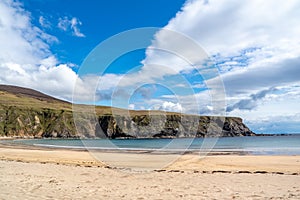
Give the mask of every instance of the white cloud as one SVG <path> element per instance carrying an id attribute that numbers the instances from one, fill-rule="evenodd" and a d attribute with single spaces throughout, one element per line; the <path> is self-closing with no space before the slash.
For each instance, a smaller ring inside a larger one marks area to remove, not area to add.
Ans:
<path id="1" fill-rule="evenodd" d="M 75 36 L 80 37 L 85 37 L 85 36 L 82 32 L 81 34 L 79 27 L 78 29 L 78 25 L 82 25 L 82 22 L 78 20 L 79 19 L 73 17 L 71 21 L 71 28 L 73 29 L 74 33 Z"/>
<path id="2" fill-rule="evenodd" d="M 135 104 L 129 104 L 128 107 L 129 110 L 134 110 L 135 108 Z"/>
<path id="3" fill-rule="evenodd" d="M 58 28 L 59 28 L 64 31 L 68 31 L 71 30 L 73 35 L 77 37 L 85 37 L 85 35 L 80 31 L 79 26 L 83 25 L 82 24 L 82 23 L 78 18 L 74 17 L 70 18 L 65 16 L 66 17 L 60 18 L 59 17 Z"/>
<path id="4" fill-rule="evenodd" d="M 269 61 L 263 62 L 266 60 L 258 61 L 254 64 L 250 64 L 247 68 L 235 70 L 228 73 L 223 74 L 222 77 L 228 95 L 232 96 L 243 93 L 246 94 L 250 94 L 258 91 L 259 90 L 263 90 L 267 88 L 279 86 L 283 86 L 290 83 L 298 82 L 299 78 L 298 74 L 300 74 L 300 57 L 295 58 L 287 58 L 280 61 Z M 207 81 L 214 85 L 214 79 Z"/>
<path id="5" fill-rule="evenodd" d="M 42 27 L 45 28 L 51 28 L 51 24 L 44 16 L 40 16 L 39 18 L 39 22 Z"/>
<path id="6" fill-rule="evenodd" d="M 248 0 L 243 2 L 232 0 L 196 0 L 192 1 L 188 1 L 182 9 L 174 18 L 169 21 L 168 25 L 163 28 L 167 29 L 177 31 L 190 37 L 207 51 L 211 55 L 218 55 L 223 61 L 229 57 L 233 59 L 244 54 L 249 58 L 250 62 L 254 63 L 263 59 L 281 59 L 292 58 L 298 56 L 300 52 L 300 42 L 298 37 L 300 30 L 299 26 L 300 20 L 299 12 L 300 4 L 298 0 L 292 0 L 288 2 L 281 0 L 267 0 L 263 2 L 259 0 Z M 162 48 L 168 46 L 177 46 L 180 51 L 180 55 L 188 55 L 190 50 L 189 45 L 183 44 L 177 41 L 176 37 L 172 37 L 169 32 L 162 30 L 155 35 L 155 39 L 153 43 L 147 50 L 147 56 L 143 63 L 153 62 L 158 63 L 169 63 L 176 66 L 178 65 L 181 69 L 186 67 L 183 63 L 178 61 L 178 57 L 172 57 L 164 55 L 159 52 L 153 52 L 152 48 Z M 241 63 L 231 60 L 219 65 L 227 67 L 239 65 Z M 242 52 L 255 48 L 260 48 L 256 51 L 252 52 Z M 197 55 L 195 55 L 195 63 L 197 60 Z"/>
<path id="7" fill-rule="evenodd" d="M 6 0 L 4 1 L 0 1 L 0 54 L 0 84 L 9 84 L 32 88 L 63 99 L 71 100 L 74 86 L 78 75 L 71 69 L 71 64 L 59 64 L 55 56 L 51 52 L 50 45 L 58 40 L 55 37 L 47 34 L 31 23 L 31 17 L 30 13 L 24 10 L 21 4 L 10 0 Z M 90 86 L 80 83 L 81 87 L 86 89 Z"/>
<path id="8" fill-rule="evenodd" d="M 288 114 L 283 117 L 281 116 L 271 116 L 259 117 L 255 120 L 247 120 L 246 123 L 253 129 L 257 130 L 257 133 L 287 133 L 287 131 L 291 133 L 299 133 L 300 113 L 296 113 L 294 114 Z"/>
<path id="9" fill-rule="evenodd" d="M 21 64 L 38 64 L 42 58 L 49 56 L 51 53 L 49 49 L 49 43 L 55 42 L 58 40 L 53 36 L 49 35 L 45 33 L 38 28 L 32 25 L 30 19 L 30 14 L 20 7 L 19 4 L 9 0 L 0 2 L 0 10 L 1 14 L 0 19 L 0 62 L 2 63 L 9 62 Z"/>
<path id="10" fill-rule="evenodd" d="M 75 96 L 77 100 L 87 101 L 111 99 L 113 93 L 128 98 L 140 86 L 151 83 L 160 84 L 172 91 L 174 95 L 162 95 L 153 99 L 146 96 L 150 91 L 138 91 L 146 97 L 142 105 L 132 101 L 128 108 L 142 109 L 153 108 L 171 111 L 206 114 L 215 114 L 224 103 L 224 96 L 220 95 L 222 86 L 216 76 L 219 70 L 203 66 L 203 62 L 207 57 L 204 49 L 211 55 L 221 73 L 227 96 L 228 106 L 231 115 L 243 117 L 255 130 L 272 130 L 272 120 L 289 125 L 288 120 L 279 120 L 280 116 L 285 116 L 285 119 L 299 118 L 299 111 L 300 85 L 299 81 L 300 51 L 300 14 L 300 1 L 268 0 L 264 1 L 256 0 L 237 1 L 233 0 L 189 0 L 163 30 L 156 33 L 153 41 L 146 51 L 146 57 L 142 62 L 143 66 L 139 69 L 127 74 L 106 74 L 100 77 L 95 75 L 86 76 L 79 79 L 77 74 L 71 69 L 71 64 L 60 64 L 52 53 L 49 46 L 58 39 L 53 36 L 49 35 L 32 24 L 30 13 L 24 10 L 20 4 L 10 0 L 0 1 L 0 83 L 20 85 L 33 88 L 61 98 L 71 100 L 74 84 L 77 88 Z M 76 18 L 63 17 L 59 19 L 58 27 L 64 31 L 71 31 L 74 36 L 81 37 L 85 36 L 79 29 L 81 22 Z M 184 76 L 194 75 L 196 67 L 207 81 L 191 84 Z M 194 94 L 186 91 L 190 88 L 200 89 L 206 86 L 221 90 L 211 90 L 199 91 Z M 47 24 L 47 20 L 42 15 L 39 20 L 42 27 Z M 189 36 L 190 41 L 179 37 L 181 33 Z M 297 119 L 293 125 L 296 130 Z M 178 31 L 179 34 L 168 30 Z"/>
<path id="11" fill-rule="evenodd" d="M 250 47 L 258 47 L 273 44 L 274 41 L 279 42 L 284 39 L 298 39 L 299 27 L 294 25 L 299 24 L 299 1 L 293 0 L 287 2 L 283 0 L 267 0 L 263 2 L 259 0 L 247 0 L 242 2 L 234 0 L 196 0 L 190 1 L 182 8 L 182 11 L 177 13 L 175 18 L 171 19 L 165 28 L 181 32 L 188 35 L 198 42 L 211 54 L 221 53 L 225 55 L 238 53 L 242 49 Z M 283 33 L 283 30 L 288 30 Z"/>
<path id="12" fill-rule="evenodd" d="M 182 33 L 190 37 L 205 49 L 216 63 L 225 87 L 230 115 L 236 115 L 254 121 L 261 116 L 277 117 L 286 116 L 290 113 L 294 113 L 293 109 L 299 110 L 295 100 L 288 97 L 292 88 L 294 93 L 299 93 L 300 56 L 300 16 L 299 12 L 300 2 L 296 0 L 287 1 L 281 0 L 268 0 L 264 1 L 256 0 L 237 1 L 233 0 L 191 0 L 186 3 L 176 15 L 164 28 Z M 180 55 L 190 55 L 190 50 L 187 45 L 181 43 L 162 30 L 156 34 L 151 46 L 146 50 L 146 57 L 143 63 L 152 63 L 175 66 L 176 71 L 182 71 L 188 67 L 183 63 L 178 61 L 178 57 L 161 54 L 161 53 L 152 49 L 177 45 L 181 50 Z M 220 82 L 216 83 L 217 77 L 204 76 L 207 87 L 220 87 Z M 209 103 L 199 104 L 203 111 L 213 107 Z M 180 102 L 185 108 L 185 102 L 189 102 L 188 96 L 182 96 Z M 198 89 L 204 83 L 198 83 L 193 87 Z M 205 94 L 207 92 L 201 92 L 193 96 Z M 189 111 L 196 106 L 189 106 Z M 197 62 L 197 56 L 193 62 Z M 279 104 L 279 98 L 283 103 Z M 204 69 L 198 72 L 203 73 Z M 284 94 L 284 100 L 281 99 Z"/>
<path id="13" fill-rule="evenodd" d="M 163 102 L 159 109 L 162 110 L 166 111 L 179 112 L 183 112 L 183 109 L 181 105 L 182 104 L 176 103 L 166 101 L 164 102 Z"/>
<path id="14" fill-rule="evenodd" d="M 258 0 L 249 0 L 241 2 L 233 0 L 196 0 L 192 1 L 188 1 L 182 9 L 164 28 L 176 31 L 187 35 L 204 48 L 211 55 L 220 55 L 223 60 L 229 56 L 234 57 L 239 56 L 245 50 L 252 48 L 261 48 L 257 51 L 246 53 L 253 62 L 270 57 L 290 58 L 299 55 L 299 36 L 300 29 L 298 25 L 300 21 L 299 12 L 300 3 L 296 0 L 292 0 L 288 2 L 281 0 L 269 0 L 262 2 Z M 160 48 L 177 45 L 182 55 L 189 54 L 189 45 L 179 44 L 175 37 L 171 37 L 170 33 L 163 30 L 155 34 L 155 39 L 152 45 L 147 49 L 147 56 L 144 62 L 157 62 L 159 57 L 159 63 L 180 63 L 181 68 L 186 67 L 181 62 L 177 62 L 178 57 L 171 58 L 168 56 L 163 55 L 159 52 L 152 52 L 152 48 Z M 228 61 L 225 65 L 234 66 L 240 64 L 235 61 Z"/>

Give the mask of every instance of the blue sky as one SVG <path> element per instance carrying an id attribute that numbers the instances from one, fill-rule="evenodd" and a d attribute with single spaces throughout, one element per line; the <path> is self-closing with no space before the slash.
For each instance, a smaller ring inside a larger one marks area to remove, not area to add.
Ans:
<path id="1" fill-rule="evenodd" d="M 23 3 L 25 9 L 31 12 L 33 21 L 36 26 L 40 27 L 48 33 L 57 37 L 60 42 L 51 47 L 52 51 L 56 53 L 61 62 L 71 62 L 80 65 L 88 53 L 100 42 L 114 35 L 127 30 L 142 27 L 162 27 L 166 25 L 170 19 L 174 16 L 184 3 L 184 0 L 176 0 L 171 2 L 170 0 L 163 1 L 141 0 L 117 0 L 103 1 L 89 0 L 85 1 L 81 0 L 62 0 L 64 1 L 56 0 L 26 0 L 21 2 Z M 75 17 L 84 25 L 79 26 L 80 30 L 86 37 L 73 37 L 71 32 L 67 33 L 60 30 L 56 27 L 59 19 L 64 17 L 72 18 Z M 51 27 L 47 28 L 41 27 L 39 20 L 41 16 L 46 19 Z"/>
<path id="2" fill-rule="evenodd" d="M 247 0 L 243 1 L 233 0 L 127 0 L 98 1 L 68 0 L 1 0 L 0 5 L 0 84 L 9 84 L 29 87 L 60 98 L 72 101 L 113 106 L 134 109 L 156 109 L 206 115 L 225 115 L 242 117 L 248 126 L 258 133 L 280 133 L 285 132 L 294 133 L 300 131 L 300 65 L 300 13 L 300 2 L 296 0 L 285 1 L 281 0 Z M 108 65 L 102 64 L 114 54 L 119 55 Z M 130 49 L 125 53 L 121 49 Z"/>

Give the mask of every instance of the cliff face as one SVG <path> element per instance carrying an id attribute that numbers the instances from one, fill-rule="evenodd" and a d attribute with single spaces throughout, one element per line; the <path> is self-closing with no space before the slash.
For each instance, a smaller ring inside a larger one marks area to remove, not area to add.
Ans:
<path id="1" fill-rule="evenodd" d="M 170 115 L 138 115 L 129 117 L 119 116 L 98 116 L 99 128 L 94 132 L 99 136 L 104 135 L 110 138 L 126 137 L 143 138 L 169 138 L 192 137 L 222 137 L 245 136 L 255 135 L 242 121 L 240 118 L 228 117 L 227 118 L 221 117 L 199 116 L 174 114 Z"/>
<path id="2" fill-rule="evenodd" d="M 138 115 L 127 117 L 122 116 L 102 115 L 98 116 L 97 119 L 89 118 L 82 118 L 82 121 L 78 120 L 75 127 L 73 117 L 73 113 L 70 111 L 47 109 L 28 109 L 13 107 L 6 107 L 0 106 L 0 136 L 34 137 L 38 138 L 45 137 L 54 137 L 73 138 L 77 137 L 90 138 L 164 138 L 191 137 L 217 137 L 250 136 L 255 134 L 242 122 L 242 119 L 230 117 L 225 118 L 217 117 L 181 115 L 177 114 L 162 116 L 164 115 Z"/>
<path id="3" fill-rule="evenodd" d="M 45 137 L 80 138 L 166 138 L 189 137 L 206 137 L 247 136 L 256 135 L 243 123 L 241 118 L 229 117 L 213 117 L 205 116 L 183 115 L 175 113 L 154 114 L 150 115 L 140 111 L 130 112 L 130 116 L 126 115 L 113 115 L 108 111 L 112 108 L 104 107 L 96 107 L 96 116 L 90 116 L 85 113 L 79 113 L 74 123 L 74 118 L 71 104 L 45 96 L 38 95 L 38 99 L 31 95 L 30 90 L 26 89 L 25 96 L 20 93 L 11 93 L 10 91 L 4 90 L 2 85 L 2 92 L 0 86 L 0 136 L 17 137 L 31 137 L 40 138 Z"/>
<path id="4" fill-rule="evenodd" d="M 0 106 L 0 136 L 19 137 L 35 137 L 39 138 L 44 137 L 62 137 L 66 138 L 75 136 L 76 131 L 73 120 L 72 113 L 67 111 L 62 110 L 42 109 L 28 109 L 20 108 L 13 106 L 10 107 Z"/>

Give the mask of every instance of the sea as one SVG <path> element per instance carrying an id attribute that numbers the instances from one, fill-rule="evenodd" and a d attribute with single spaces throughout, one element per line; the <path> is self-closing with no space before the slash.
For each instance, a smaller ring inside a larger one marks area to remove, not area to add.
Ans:
<path id="1" fill-rule="evenodd" d="M 9 141 L 17 145 L 17 144 L 41 147 L 50 148 L 76 149 L 99 150 L 133 151 L 168 152 L 232 152 L 257 155 L 300 155 L 300 134 L 296 135 L 274 136 L 261 136 L 239 137 L 206 138 L 187 138 L 165 139 L 20 139 Z"/>

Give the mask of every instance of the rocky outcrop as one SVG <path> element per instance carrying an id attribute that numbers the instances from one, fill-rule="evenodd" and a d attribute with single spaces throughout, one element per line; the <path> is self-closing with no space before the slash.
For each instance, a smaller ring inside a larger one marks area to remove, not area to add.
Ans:
<path id="1" fill-rule="evenodd" d="M 95 115 L 80 111 L 74 115 L 71 104 L 67 102 L 58 100 L 54 98 L 32 90 L 11 86 L 0 86 L 0 136 L 15 137 L 19 137 L 23 138 L 28 137 L 41 138 L 45 137 L 64 138 L 158 138 L 204 137 L 223 137 L 246 136 L 256 135 L 243 123 L 242 118 L 230 117 L 218 117 L 206 116 L 184 115 L 177 113 L 160 112 L 160 114 L 145 114 L 145 112 L 136 111 L 122 112 L 131 114 L 127 115 L 123 114 L 113 115 L 108 111 L 113 108 L 103 107 L 96 107 L 97 114 Z"/>
<path id="2" fill-rule="evenodd" d="M 220 117 L 198 116 L 174 114 L 170 115 L 145 115 L 123 116 L 104 115 L 98 116 L 83 116 L 76 119 L 76 127 L 74 122 L 73 113 L 70 111 L 47 109 L 26 109 L 13 106 L 8 107 L 0 106 L 0 136 L 31 137 L 39 138 L 44 137 L 75 138 L 79 137 L 86 138 L 169 138 L 192 137 L 223 137 L 246 136 L 250 136 L 255 134 L 242 122 L 241 118 L 227 117 Z"/>
<path id="3" fill-rule="evenodd" d="M 96 135 L 104 135 L 109 138 L 127 137 L 142 138 L 169 138 L 192 137 L 223 137 L 246 136 L 256 135 L 243 123 L 241 118 L 227 117 L 196 116 L 192 115 L 187 115 L 173 114 L 171 115 L 142 115 L 129 117 L 119 116 L 98 116 L 99 127 L 96 132 Z"/>
<path id="4" fill-rule="evenodd" d="M 45 137 L 64 137 L 62 138 L 76 137 L 76 131 L 73 120 L 72 113 L 63 110 L 41 109 L 28 109 L 20 108 L 13 106 L 8 107 L 4 106 L 0 106 L 0 136 L 17 137 L 25 138 L 26 137 L 34 137 L 38 138 Z"/>

